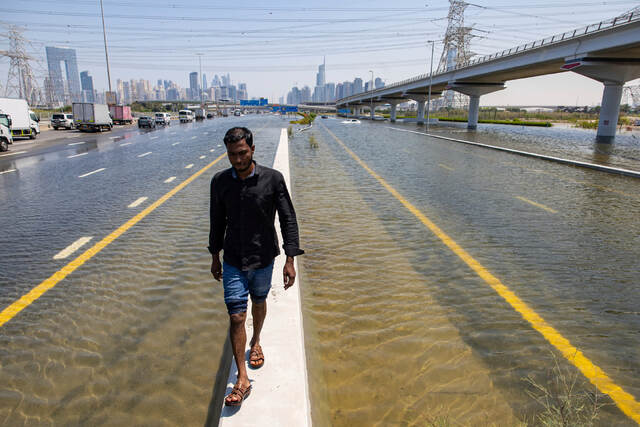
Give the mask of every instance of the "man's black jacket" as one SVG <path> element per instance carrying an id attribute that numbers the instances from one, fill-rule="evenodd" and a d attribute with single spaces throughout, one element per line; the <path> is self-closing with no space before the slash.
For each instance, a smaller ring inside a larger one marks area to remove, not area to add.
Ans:
<path id="1" fill-rule="evenodd" d="M 305 253 L 299 247 L 299 235 L 295 212 L 283 176 L 279 171 L 254 163 L 254 171 L 252 175 L 243 180 L 239 179 L 232 168 L 216 173 L 211 182 L 211 192 L 209 250 L 213 255 L 224 249 L 224 262 L 242 270 L 258 269 L 268 266 L 280 252 L 274 224 L 276 210 L 278 214 L 284 242 L 283 246 L 285 254 L 292 257 Z"/>

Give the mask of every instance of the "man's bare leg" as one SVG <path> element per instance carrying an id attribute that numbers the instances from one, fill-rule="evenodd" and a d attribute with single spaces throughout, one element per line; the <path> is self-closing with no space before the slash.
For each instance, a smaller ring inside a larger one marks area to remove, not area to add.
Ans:
<path id="1" fill-rule="evenodd" d="M 266 300 L 260 303 L 252 303 L 253 330 L 253 334 L 252 338 L 250 342 L 251 350 L 258 349 L 261 351 L 260 344 L 260 334 L 263 326 L 267 311 L 267 306 Z M 252 367 L 256 367 L 261 365 L 264 361 L 253 361 L 249 361 Z"/>
<path id="2" fill-rule="evenodd" d="M 244 390 L 250 386 L 250 382 L 247 373 L 246 367 L 244 362 L 245 358 L 246 334 L 245 328 L 246 312 L 243 312 L 230 315 L 230 338 L 233 352 L 238 372 L 237 377 L 237 384 Z M 239 396 L 234 395 L 229 397 L 225 400 L 232 402 L 236 402 L 240 400 Z"/>

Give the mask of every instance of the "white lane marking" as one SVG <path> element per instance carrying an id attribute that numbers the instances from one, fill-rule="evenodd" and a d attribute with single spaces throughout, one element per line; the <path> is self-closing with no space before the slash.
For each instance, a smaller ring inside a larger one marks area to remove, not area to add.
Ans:
<path id="1" fill-rule="evenodd" d="M 119 146 L 123 147 L 121 146 L 126 146 L 132 144 L 131 142 L 127 142 L 127 143 L 120 144 Z"/>
<path id="2" fill-rule="evenodd" d="M 199 159 L 203 159 L 207 157 L 204 155 L 203 155 L 199 157 Z"/>
<path id="3" fill-rule="evenodd" d="M 81 142 L 68 143 L 67 145 L 72 146 L 77 145 L 84 144 L 87 142 L 83 141 L 79 141 Z"/>
<path id="4" fill-rule="evenodd" d="M 82 178 L 90 175 L 104 171 L 107 168 L 100 168 L 98 169 L 93 171 L 82 175 L 78 176 L 78 178 Z"/>
<path id="5" fill-rule="evenodd" d="M 221 147 L 221 144 L 218 144 L 217 147 Z"/>
<path id="6" fill-rule="evenodd" d="M 147 197 L 141 197 L 139 198 L 130 204 L 129 203 L 128 208 L 133 208 L 138 206 L 144 202 L 149 198 Z"/>
<path id="7" fill-rule="evenodd" d="M 91 240 L 93 236 L 86 236 L 80 238 L 64 249 L 52 257 L 56 260 L 61 259 L 65 259 Z"/>
<path id="8" fill-rule="evenodd" d="M 158 136 L 154 136 L 149 139 L 155 139 L 160 138 Z"/>
<path id="9" fill-rule="evenodd" d="M 114 140 L 112 139 L 124 138 L 120 136 L 116 136 L 118 137 L 110 137 L 108 138 Z"/>
<path id="10" fill-rule="evenodd" d="M 214 152 L 216 150 L 214 149 L 210 149 L 210 152 Z"/>
<path id="11" fill-rule="evenodd" d="M 13 152 L 10 153 L 2 154 L 0 156 L 7 156 L 20 154 L 28 152 L 25 150 L 21 151 Z"/>
<path id="12" fill-rule="evenodd" d="M 67 156 L 67 158 L 73 158 L 86 155 L 89 153 L 87 152 L 83 152 L 85 153 L 81 153 L 73 155 Z"/>
<path id="13" fill-rule="evenodd" d="M 193 164 L 187 164 L 189 165 L 185 166 L 185 168 L 189 169 L 193 167 L 195 165 Z"/>
<path id="14" fill-rule="evenodd" d="M 8 170 L 0 172 L 0 174 L 4 174 L 16 171 L 16 169 L 11 169 L 9 170 Z"/>
<path id="15" fill-rule="evenodd" d="M 173 176 L 169 178 L 164 181 L 164 183 L 169 183 L 176 179 L 176 178 L 177 177 Z"/>
<path id="16" fill-rule="evenodd" d="M 148 152 L 141 154 L 137 156 L 139 158 L 144 157 L 152 153 L 151 151 L 149 152 Z"/>
<path id="17" fill-rule="evenodd" d="M 535 202 L 529 199 L 525 198 L 521 196 L 516 196 L 514 197 L 524 202 L 544 210 L 551 213 L 558 213 L 557 211 L 544 205 L 540 203 Z"/>
<path id="18" fill-rule="evenodd" d="M 453 168 L 443 164 L 438 164 L 438 166 L 448 170 L 450 171 L 454 171 L 454 169 Z"/>
<path id="19" fill-rule="evenodd" d="M 179 144 L 182 142 L 175 142 L 177 143 L 173 143 L 172 146 L 174 146 Z"/>
<path id="20" fill-rule="evenodd" d="M 190 139 L 196 139 L 197 137 L 198 136 L 194 136 Z"/>

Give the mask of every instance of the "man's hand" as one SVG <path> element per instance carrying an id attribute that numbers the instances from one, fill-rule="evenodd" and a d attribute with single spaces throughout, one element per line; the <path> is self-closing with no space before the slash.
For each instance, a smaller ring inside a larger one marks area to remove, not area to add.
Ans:
<path id="1" fill-rule="evenodd" d="M 220 281 L 222 276 L 222 266 L 219 258 L 219 254 L 213 254 L 212 257 L 211 272 L 215 280 Z M 294 275 L 295 277 L 295 273 L 294 271 Z"/>
<path id="2" fill-rule="evenodd" d="M 294 258 L 288 256 L 284 266 L 283 272 L 284 286 L 285 290 L 292 286 L 295 283 L 296 273 L 293 262 Z"/>

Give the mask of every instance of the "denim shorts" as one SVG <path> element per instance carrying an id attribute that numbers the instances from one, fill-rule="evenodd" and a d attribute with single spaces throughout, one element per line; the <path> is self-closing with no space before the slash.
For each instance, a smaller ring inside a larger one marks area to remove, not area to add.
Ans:
<path id="1" fill-rule="evenodd" d="M 252 302 L 259 303 L 265 301 L 271 288 L 272 273 L 274 264 L 272 263 L 266 267 L 259 269 L 243 271 L 223 261 L 223 277 L 224 299 L 229 315 L 247 311 L 248 296 L 251 295 Z"/>

